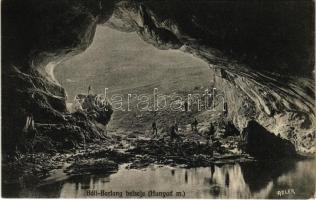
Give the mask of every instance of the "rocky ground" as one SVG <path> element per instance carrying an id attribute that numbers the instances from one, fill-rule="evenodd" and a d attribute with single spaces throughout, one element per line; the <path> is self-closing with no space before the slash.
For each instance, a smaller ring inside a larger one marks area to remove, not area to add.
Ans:
<path id="1" fill-rule="evenodd" d="M 178 135 L 173 141 L 170 136 L 167 122 L 163 123 L 162 118 L 168 121 L 165 114 L 157 115 L 156 118 L 160 127 L 157 135 L 153 135 L 150 129 L 144 131 L 145 121 L 141 129 L 134 128 L 129 131 L 122 132 L 114 131 L 108 131 L 101 134 L 102 130 L 98 127 L 99 133 L 103 136 L 98 139 L 93 141 L 87 140 L 77 145 L 72 145 L 72 148 L 58 148 L 58 151 L 44 151 L 38 152 L 36 148 L 31 151 L 15 154 L 5 158 L 3 164 L 3 172 L 4 176 L 3 183 L 7 186 L 14 185 L 20 187 L 34 187 L 34 184 L 44 184 L 48 182 L 55 181 L 78 175 L 96 174 L 100 173 L 104 174 L 115 173 L 118 169 L 120 164 L 127 164 L 127 168 L 144 168 L 152 164 L 175 166 L 187 168 L 228 164 L 253 161 L 257 159 L 282 159 L 287 157 L 294 158 L 296 154 L 294 146 L 290 142 L 272 134 L 254 121 L 248 124 L 248 126 L 241 134 L 238 130 L 230 121 L 226 119 L 219 113 L 212 116 L 206 113 L 199 113 L 198 118 L 200 120 L 204 118 L 212 119 L 215 131 L 210 137 L 209 130 L 210 123 L 206 121 L 201 121 L 197 126 L 197 130 L 192 130 L 190 123 L 190 119 L 194 118 L 196 113 L 177 113 L 180 120 Z M 45 127 L 51 125 L 35 124 L 37 130 L 43 135 L 53 132 L 57 127 Z M 37 135 L 33 144 L 41 143 Z M 93 119 L 101 119 L 103 118 L 87 115 Z M 82 108 L 92 105 L 90 102 Z M 144 115 L 144 120 L 150 116 Z M 52 130 L 47 133 L 42 130 Z M 60 132 L 63 132 L 64 128 L 60 128 Z M 89 99 L 87 95 L 84 99 Z M 71 115 L 79 115 L 74 113 Z"/>
<path id="2" fill-rule="evenodd" d="M 5 157 L 3 163 L 3 182 L 5 186 L 28 187 L 67 178 L 71 176 L 93 174 L 106 174 L 115 173 L 121 164 L 127 164 L 127 168 L 144 168 L 153 164 L 175 166 L 187 168 L 202 167 L 253 161 L 257 159 L 272 159 L 294 158 L 296 154 L 295 147 L 291 142 L 273 134 L 256 122 L 252 120 L 241 133 L 233 123 L 220 112 L 205 111 L 179 112 L 171 114 L 166 109 L 155 115 L 159 130 L 157 135 L 153 135 L 150 128 L 152 117 L 152 112 L 143 113 L 138 119 L 141 126 L 132 126 L 128 129 L 119 128 L 106 131 L 99 127 L 100 123 L 107 125 L 110 113 L 101 111 L 95 104 L 95 95 L 78 95 L 81 99 L 81 111 L 76 111 L 63 116 L 64 124 L 55 124 L 35 123 L 36 134 L 32 142 L 26 137 L 25 146 L 32 147 L 23 152 L 18 151 Z M 174 122 L 174 116 L 176 116 L 179 129 L 177 137 L 172 141 L 169 128 Z M 91 134 L 88 128 L 87 133 L 81 134 L 80 127 L 91 127 L 96 133 Z M 199 122 L 195 130 L 192 130 L 191 123 L 193 118 L 197 118 Z M 211 121 L 216 131 L 211 135 L 209 131 Z M 75 126 L 70 124 L 77 119 Z M 55 141 L 50 145 L 44 142 Z M 97 141 L 93 135 L 99 135 Z M 30 129 L 28 134 L 35 131 Z M 45 140 L 48 136 L 51 140 Z M 77 139 L 80 135 L 81 140 Z"/>
<path id="3" fill-rule="evenodd" d="M 230 124 L 222 122 L 224 124 L 215 124 L 217 131 L 208 141 L 204 124 L 199 124 L 198 131 L 192 131 L 190 127 L 186 129 L 181 129 L 177 138 L 172 141 L 170 137 L 167 133 L 160 133 L 157 135 L 152 135 L 149 130 L 147 133 L 137 132 L 123 134 L 114 132 L 109 132 L 98 142 L 88 143 L 79 147 L 59 152 L 41 153 L 16 154 L 13 158 L 6 158 L 3 164 L 3 181 L 4 187 L 34 188 L 34 185 L 43 185 L 58 181 L 64 180 L 73 176 L 95 174 L 109 174 L 117 172 L 120 165 L 125 164 L 126 168 L 131 169 L 140 169 L 148 167 L 150 165 L 164 165 L 181 167 L 185 168 L 204 167 L 215 165 L 255 162 L 259 160 L 264 162 L 271 161 L 271 158 L 278 160 L 289 158 L 298 158 L 293 150 L 294 146 L 264 129 L 253 121 L 245 131 L 241 136 L 238 132 L 234 132 Z M 260 131 L 260 134 L 251 134 L 253 127 Z M 264 157 L 265 154 L 269 155 L 269 158 Z M 265 145 L 268 149 L 261 145 L 261 143 Z M 260 145 L 255 142 L 261 141 Z M 261 148 L 264 153 L 260 152 Z M 250 137 L 251 141 L 247 141 Z M 243 137 L 244 134 L 248 136 Z"/>
<path id="4" fill-rule="evenodd" d="M 209 166 L 213 164 L 219 164 L 241 162 L 253 160 L 253 158 L 246 154 L 236 150 L 240 142 L 239 136 L 230 136 L 222 140 L 218 138 L 214 138 L 212 143 L 207 144 L 204 136 L 193 132 L 189 135 L 180 135 L 181 140 L 170 141 L 170 137 L 166 135 L 162 135 L 155 137 L 148 135 L 135 134 L 131 135 L 118 135 L 114 133 L 109 133 L 106 138 L 98 143 L 91 143 L 78 149 L 74 149 L 63 152 L 55 153 L 19 154 L 3 163 L 3 184 L 8 185 L 32 186 L 41 182 L 51 180 L 56 173 L 56 171 L 60 173 L 65 177 L 75 175 L 103 173 L 112 173 L 118 170 L 118 165 L 125 163 L 129 163 L 126 167 L 133 168 L 142 168 L 152 164 L 176 166 L 191 168 L 189 167 Z"/>

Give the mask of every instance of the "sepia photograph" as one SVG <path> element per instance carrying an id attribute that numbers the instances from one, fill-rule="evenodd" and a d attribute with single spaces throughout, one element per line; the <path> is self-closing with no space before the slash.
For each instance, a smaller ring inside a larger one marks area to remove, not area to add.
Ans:
<path id="1" fill-rule="evenodd" d="M 315 58 L 315 0 L 1 0 L 1 198 L 50 198 L 165 199 L 316 199 L 316 165 Z"/>

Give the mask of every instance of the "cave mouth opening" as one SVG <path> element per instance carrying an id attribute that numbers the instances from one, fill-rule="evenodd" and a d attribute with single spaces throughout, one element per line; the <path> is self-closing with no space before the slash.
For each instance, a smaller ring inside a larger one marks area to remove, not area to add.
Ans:
<path id="1" fill-rule="evenodd" d="M 197 109 L 193 109 L 188 115 L 178 111 L 180 110 L 172 111 L 165 109 L 154 113 L 152 108 L 145 111 L 138 108 L 146 106 L 144 103 L 140 103 L 142 96 L 147 95 L 151 103 L 153 96 L 153 92 L 157 89 L 159 94 L 170 96 L 174 100 L 181 99 L 185 100 L 188 94 L 197 94 L 202 96 L 206 89 L 210 89 L 213 79 L 213 74 L 206 62 L 189 54 L 185 53 L 180 50 L 160 50 L 139 38 L 136 32 L 123 32 L 104 26 L 97 26 L 95 35 L 92 43 L 86 51 L 67 60 L 59 64 L 54 71 L 55 77 L 67 92 L 67 106 L 70 111 L 72 110 L 72 104 L 77 94 L 88 94 L 88 88 L 91 88 L 91 92 L 95 94 L 104 94 L 106 89 L 107 98 L 113 103 L 113 95 L 116 100 L 117 95 L 121 96 L 123 100 L 122 106 L 115 109 L 107 129 L 119 132 L 126 132 L 126 130 L 132 130 L 145 131 L 151 124 L 153 120 L 157 120 L 162 126 L 167 127 L 171 121 L 176 120 L 184 124 L 188 124 L 194 117 L 200 113 Z M 127 95 L 138 95 L 133 97 L 129 99 Z"/>

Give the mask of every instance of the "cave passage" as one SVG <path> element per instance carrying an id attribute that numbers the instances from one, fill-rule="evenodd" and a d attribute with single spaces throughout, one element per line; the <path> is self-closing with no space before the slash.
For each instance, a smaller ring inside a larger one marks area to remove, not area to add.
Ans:
<path id="1" fill-rule="evenodd" d="M 140 95 L 141 94 L 152 94 L 154 87 L 158 89 L 161 94 L 168 94 L 202 93 L 206 89 L 210 87 L 213 75 L 206 62 L 191 55 L 178 50 L 160 50 L 141 40 L 135 32 L 129 33 L 118 31 L 105 26 L 98 26 L 95 35 L 93 42 L 89 48 L 84 52 L 64 62 L 57 66 L 54 73 L 57 79 L 67 92 L 68 97 L 67 101 L 69 105 L 77 94 L 86 94 L 90 85 L 92 88 L 92 92 L 98 94 L 103 94 L 106 87 L 109 95 L 117 94 L 126 95 L 129 93 Z M 152 117 L 150 113 L 143 119 L 135 119 L 141 115 L 146 115 L 146 113 L 139 113 L 133 112 L 114 112 L 112 119 L 108 127 L 127 128 L 137 124 L 151 123 Z M 166 119 L 176 118 L 177 116 L 166 113 L 161 115 Z M 133 123 L 128 125 L 126 122 Z"/>

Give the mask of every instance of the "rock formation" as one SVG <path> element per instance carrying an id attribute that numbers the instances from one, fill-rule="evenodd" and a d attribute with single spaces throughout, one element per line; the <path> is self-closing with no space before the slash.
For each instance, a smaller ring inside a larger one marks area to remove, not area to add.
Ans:
<path id="1" fill-rule="evenodd" d="M 24 1 L 15 0 L 2 2 L 2 9 L 4 18 L 2 26 L 3 30 L 2 50 L 2 75 L 3 85 L 2 89 L 3 115 L 3 127 L 2 131 L 4 152 L 11 152 L 17 149 L 24 150 L 30 147 L 26 143 L 27 138 L 22 131 L 27 117 L 31 115 L 35 123 L 42 147 L 34 147 L 41 151 L 47 148 L 60 149 L 69 148 L 81 144 L 86 140 L 92 140 L 102 138 L 102 133 L 88 117 L 71 114 L 67 111 L 65 101 L 67 97 L 66 92 L 55 80 L 53 74 L 54 66 L 63 60 L 85 50 L 92 41 L 97 23 L 101 23 L 111 16 L 113 4 L 109 1 L 79 1 L 75 0 L 41 1 L 36 0 Z M 45 141 L 50 144 L 46 145 Z"/>
<path id="2" fill-rule="evenodd" d="M 249 121 L 248 126 L 244 130 L 245 137 L 246 143 L 245 150 L 251 155 L 255 157 L 260 159 L 271 160 L 281 159 L 295 157 L 295 153 L 296 153 L 294 145 L 290 142 L 275 135 L 269 132 L 255 121 Z"/>
<path id="3" fill-rule="evenodd" d="M 297 151 L 316 153 L 313 141 L 315 137 L 315 114 L 314 110 L 315 92 L 313 72 L 314 62 L 314 2 L 310 0 L 294 1 L 271 0 L 265 1 L 254 0 L 218 1 L 182 1 L 178 0 L 158 1 L 150 0 L 146 1 L 74 0 L 58 0 L 54 1 L 42 0 L 4 0 L 2 4 L 2 70 L 3 90 L 2 94 L 3 136 L 4 149 L 9 151 L 17 141 L 25 123 L 25 117 L 32 114 L 36 123 L 59 124 L 64 129 L 68 123 L 72 130 L 76 126 L 86 131 L 78 131 L 83 134 L 97 137 L 99 133 L 95 132 L 92 124 L 88 122 L 79 126 L 75 116 L 70 115 L 73 120 L 67 120 L 68 112 L 65 105 L 66 93 L 53 77 L 54 66 L 66 59 L 85 50 L 91 44 L 97 24 L 104 25 L 124 31 L 136 31 L 141 38 L 160 49 L 176 48 L 199 57 L 209 63 L 212 70 L 216 72 L 216 87 L 224 89 L 228 105 L 228 116 L 239 130 L 244 129 L 250 120 L 254 120 L 269 131 L 291 141 L 295 144 Z M 62 130 L 61 137 L 66 135 Z"/>

